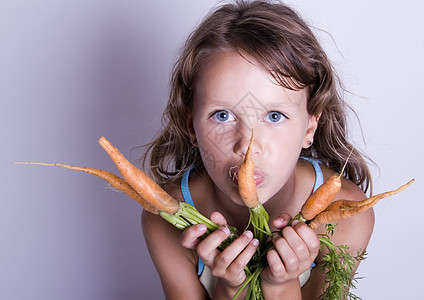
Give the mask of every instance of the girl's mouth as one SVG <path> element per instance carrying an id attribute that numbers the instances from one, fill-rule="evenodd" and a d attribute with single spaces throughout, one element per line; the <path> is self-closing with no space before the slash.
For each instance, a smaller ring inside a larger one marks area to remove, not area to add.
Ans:
<path id="1" fill-rule="evenodd" d="M 254 179 L 257 186 L 261 184 L 265 179 L 265 174 L 261 171 L 257 169 L 255 169 L 254 172 Z M 238 184 L 238 174 L 239 168 L 238 166 L 234 166 L 229 169 L 229 176 L 235 184 Z"/>

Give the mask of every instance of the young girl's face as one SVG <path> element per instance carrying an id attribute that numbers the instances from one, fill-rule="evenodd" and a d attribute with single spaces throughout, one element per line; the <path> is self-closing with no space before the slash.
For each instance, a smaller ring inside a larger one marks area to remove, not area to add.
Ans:
<path id="1" fill-rule="evenodd" d="M 233 201 L 242 205 L 237 186 L 237 168 L 242 162 L 253 129 L 254 134 L 253 151 L 253 160 L 255 164 L 255 178 L 259 199 L 263 203 L 285 188 L 292 188 L 288 182 L 293 183 L 295 169 L 302 147 L 308 147 L 308 143 L 313 141 L 313 137 L 317 124 L 316 118 L 307 114 L 307 90 L 292 91 L 277 84 L 268 71 L 264 70 L 253 58 L 230 51 L 215 53 L 201 66 L 195 85 L 192 118 L 187 121 L 193 139 L 197 141 L 203 161 L 209 175 L 217 188 Z"/>

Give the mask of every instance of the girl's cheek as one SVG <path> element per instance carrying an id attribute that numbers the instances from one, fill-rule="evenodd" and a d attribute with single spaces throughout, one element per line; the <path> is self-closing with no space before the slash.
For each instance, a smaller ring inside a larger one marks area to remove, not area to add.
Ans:
<path id="1" fill-rule="evenodd" d="M 207 164 L 214 165 L 218 162 L 224 162 L 228 159 L 229 155 L 232 155 L 237 141 L 237 137 L 233 133 L 234 130 L 230 128 L 226 128 L 230 126 L 216 126 L 216 128 L 211 128 L 210 131 L 203 132 L 200 140 L 199 147 L 203 159 Z"/>

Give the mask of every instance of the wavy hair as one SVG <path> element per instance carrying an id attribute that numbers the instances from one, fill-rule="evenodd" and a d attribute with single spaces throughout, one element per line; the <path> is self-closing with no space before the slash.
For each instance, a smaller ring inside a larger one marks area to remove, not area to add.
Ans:
<path id="1" fill-rule="evenodd" d="M 267 70 L 281 86 L 294 90 L 306 88 L 308 92 L 307 109 L 310 115 L 320 116 L 313 144 L 310 148 L 302 150 L 301 155 L 318 159 L 331 170 L 340 171 L 352 151 L 343 175 L 366 192 L 371 185 L 371 175 L 363 154 L 348 141 L 346 114 L 348 107 L 341 97 L 341 84 L 328 58 L 311 30 L 295 11 L 280 2 L 274 1 L 247 1 L 243 0 L 225 4 L 208 14 L 187 39 L 174 66 L 170 82 L 170 93 L 168 103 L 162 117 L 163 129 L 157 138 L 150 143 L 143 157 L 143 163 L 159 183 L 164 184 L 171 179 L 181 176 L 183 172 L 193 165 L 202 165 L 200 150 L 191 144 L 186 124 L 186 119 L 192 108 L 194 84 L 201 65 L 210 55 L 219 51 L 231 50 L 246 53 L 257 61 L 263 68 Z"/>

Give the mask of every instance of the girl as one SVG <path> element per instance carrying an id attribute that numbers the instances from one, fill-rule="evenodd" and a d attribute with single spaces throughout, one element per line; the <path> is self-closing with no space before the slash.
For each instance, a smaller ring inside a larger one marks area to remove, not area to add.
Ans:
<path id="1" fill-rule="evenodd" d="M 312 32 L 293 10 L 278 2 L 258 1 L 237 1 L 222 6 L 208 16 L 190 36 L 173 70 L 170 98 L 163 117 L 165 128 L 157 139 L 151 143 L 143 161 L 148 161 L 152 175 L 176 199 L 192 203 L 200 212 L 219 224 L 231 224 L 243 232 L 248 221 L 249 213 L 239 196 L 237 184 L 238 168 L 244 157 L 252 130 L 254 131 L 253 158 L 255 165 L 255 179 L 259 200 L 270 214 L 272 230 L 282 230 L 282 236 L 274 239 L 275 249 L 268 252 L 267 257 L 269 265 L 260 275 L 264 298 L 317 299 L 322 291 L 323 276 L 319 269 L 310 267 L 322 260 L 317 234 L 324 232 L 323 227 L 314 231 L 300 221 L 288 226 L 290 218 L 298 213 L 305 200 L 323 181 L 341 169 L 353 147 L 347 140 L 344 104 L 341 100 L 332 67 Z M 143 231 L 151 256 L 160 276 L 166 297 L 170 299 L 228 299 L 234 295 L 246 278 L 243 268 L 253 255 L 258 244 L 248 229 L 227 248 L 221 252 L 215 248 L 230 234 L 225 226 L 201 240 L 206 227 L 202 225 L 192 226 L 183 233 L 159 217 L 144 212 L 142 220 Z M 352 255 L 366 248 L 372 232 L 374 221 L 373 210 L 339 222 L 333 239 L 336 244 L 349 245 Z M 337 198 L 362 200 L 371 182 L 369 170 L 359 152 L 354 149 L 345 170 L 342 190 L 338 193 Z"/>

